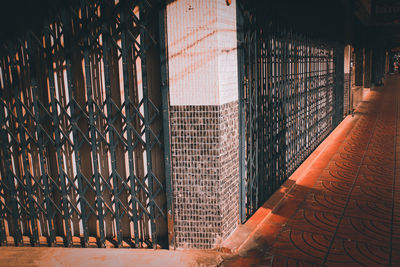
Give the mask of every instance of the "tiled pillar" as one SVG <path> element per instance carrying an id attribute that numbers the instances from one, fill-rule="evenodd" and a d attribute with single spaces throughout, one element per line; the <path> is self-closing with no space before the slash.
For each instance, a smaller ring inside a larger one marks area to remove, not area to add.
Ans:
<path id="1" fill-rule="evenodd" d="M 237 64 L 236 13 L 236 0 L 229 5 L 224 0 L 171 0 L 167 8 L 168 59 L 170 96 L 171 142 L 175 243 L 178 248 L 199 248 L 203 249 L 214 248 L 234 231 L 238 223 L 238 181 L 239 177 L 238 152 L 238 87 Z"/>
<path id="2" fill-rule="evenodd" d="M 346 45 L 344 51 L 344 105 L 343 112 L 344 110 L 344 115 L 348 115 L 350 108 L 350 93 L 351 83 L 350 70 L 351 68 L 350 64 L 351 58 L 351 47 L 350 45 Z"/>

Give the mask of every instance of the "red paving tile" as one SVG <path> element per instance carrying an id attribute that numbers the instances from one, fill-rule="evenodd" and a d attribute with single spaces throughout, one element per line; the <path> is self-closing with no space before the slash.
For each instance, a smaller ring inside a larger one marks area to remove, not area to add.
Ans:
<path id="1" fill-rule="evenodd" d="M 326 266 L 389 266 L 400 266 L 400 135 L 396 138 L 396 132 L 400 134 L 400 124 L 396 121 L 400 114 L 400 104 L 397 103 L 400 96 L 400 76 L 390 76 L 386 82 L 386 88 L 370 92 L 358 108 L 354 117 L 341 124 L 325 144 L 328 148 L 318 148 L 318 156 L 313 155 L 298 169 L 305 173 L 302 180 L 293 179 L 298 184 L 262 223 L 257 232 L 258 244 L 262 244 L 263 234 L 267 240 L 264 249 L 272 259 L 268 266 L 309 266 L 322 264 Z M 271 225 L 275 225 L 277 233 L 272 233 Z M 339 130 L 342 126 L 345 130 Z"/>
<path id="2" fill-rule="evenodd" d="M 337 231 L 337 237 L 339 238 L 367 243 L 378 246 L 385 244 L 387 247 L 390 241 L 391 227 L 390 221 L 386 222 L 380 220 L 367 220 L 355 217 L 344 216 L 341 221 L 339 227 Z"/>
<path id="3" fill-rule="evenodd" d="M 394 222 L 392 226 L 392 248 L 400 252 L 400 217 L 398 217 Z M 400 260 L 400 256 L 399 254 L 399 258 Z M 400 267 L 400 264 L 399 265 Z"/>
<path id="4" fill-rule="evenodd" d="M 334 169 L 327 169 L 322 172 L 321 175 L 320 179 L 327 179 L 331 181 L 334 181 L 352 183 L 354 180 L 356 175 L 356 171 L 349 171 L 341 170 L 337 168 L 332 168 Z"/>
<path id="5" fill-rule="evenodd" d="M 391 203 L 392 201 L 392 188 L 383 186 L 371 186 L 359 185 L 355 185 L 352 192 L 350 196 L 351 199 L 355 199 L 369 201 L 374 202 L 372 201 L 386 202 Z"/>
<path id="6" fill-rule="evenodd" d="M 346 239 L 335 238 L 332 246 L 326 259 L 325 266 L 387 266 L 389 262 L 389 257 L 390 251 L 389 247 L 379 246 L 375 246 L 367 243 L 354 241 Z"/>
<path id="7" fill-rule="evenodd" d="M 372 165 L 362 165 L 360 169 L 360 174 L 366 175 L 369 176 L 387 176 L 385 177 L 392 176 L 393 178 L 393 167 L 391 170 L 382 166 Z"/>
<path id="8" fill-rule="evenodd" d="M 400 249 L 398 250 L 394 250 L 392 251 L 392 255 L 391 262 L 392 266 L 400 266 Z"/>
<path id="9" fill-rule="evenodd" d="M 359 174 L 359 175 L 355 184 L 356 185 L 367 186 L 374 187 L 378 187 L 389 188 L 388 184 L 389 185 L 393 183 L 393 178 L 389 176 L 385 176 L 369 175 Z"/>
<path id="10" fill-rule="evenodd" d="M 310 193 L 304 202 L 304 208 L 320 211 L 322 212 L 327 211 L 334 213 L 338 213 L 341 214 L 346 204 L 346 198 L 341 196 L 333 196 L 321 194 Z"/>
<path id="11" fill-rule="evenodd" d="M 348 204 L 345 210 L 345 215 L 348 216 L 371 220 L 383 220 L 389 222 L 392 217 L 392 202 L 371 201 L 355 200 L 351 199 Z"/>
<path id="12" fill-rule="evenodd" d="M 280 256 L 275 256 L 273 257 L 272 266 L 275 266 L 280 267 L 278 266 L 287 267 L 308 267 L 315 266 L 315 264 L 313 263 L 302 260 L 294 259 L 286 257 Z"/>
<path id="13" fill-rule="evenodd" d="M 367 155 L 364 159 L 364 164 L 370 164 L 381 165 L 394 164 L 394 160 L 389 158 L 383 157 L 379 157 L 375 155 Z"/>
<path id="14" fill-rule="evenodd" d="M 325 235 L 314 233 L 298 231 L 288 228 L 280 233 L 271 249 L 271 254 L 274 255 L 287 256 L 296 259 L 303 260 L 315 263 L 322 263 L 324 257 L 327 253 L 330 241 L 333 235 Z"/>
<path id="15" fill-rule="evenodd" d="M 311 232 L 325 234 L 333 234 L 339 221 L 340 215 L 334 213 L 326 212 L 322 212 L 310 209 L 299 209 L 293 217 L 288 221 L 287 226 L 292 229 L 299 230 L 297 231 Z"/>
<path id="16" fill-rule="evenodd" d="M 326 195 L 332 196 L 333 197 L 338 196 L 338 197 L 342 196 L 346 196 L 349 192 L 351 188 L 352 185 L 349 183 L 335 181 L 331 181 L 327 179 L 319 179 L 316 183 L 312 189 L 312 192 L 316 194 L 320 193 Z"/>

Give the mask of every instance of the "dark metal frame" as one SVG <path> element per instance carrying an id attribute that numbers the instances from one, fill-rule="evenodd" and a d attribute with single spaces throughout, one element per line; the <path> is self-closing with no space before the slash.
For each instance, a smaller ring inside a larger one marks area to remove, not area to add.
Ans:
<path id="1" fill-rule="evenodd" d="M 172 205 L 168 104 L 168 92 L 165 32 L 165 1 L 136 1 L 122 0 L 117 4 L 105 0 L 91 1 L 73 1 L 66 10 L 54 13 L 42 31 L 28 33 L 16 42 L 7 44 L 2 50 L 0 61 L 0 123 L 1 127 L 0 228 L 0 244 L 5 245 L 33 245 L 100 247 L 110 246 L 121 247 L 167 247 L 173 245 L 173 228 Z"/>

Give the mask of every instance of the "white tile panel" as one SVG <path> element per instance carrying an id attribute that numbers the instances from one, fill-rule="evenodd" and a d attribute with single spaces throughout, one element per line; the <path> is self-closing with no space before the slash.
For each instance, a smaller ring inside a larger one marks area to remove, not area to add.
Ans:
<path id="1" fill-rule="evenodd" d="M 236 39 L 236 11 L 235 0 L 229 7 L 223 0 L 199 0 L 195 1 L 185 0 L 172 1 L 167 7 L 168 63 L 169 72 L 170 100 L 171 105 L 219 105 L 237 100 L 237 62 Z"/>

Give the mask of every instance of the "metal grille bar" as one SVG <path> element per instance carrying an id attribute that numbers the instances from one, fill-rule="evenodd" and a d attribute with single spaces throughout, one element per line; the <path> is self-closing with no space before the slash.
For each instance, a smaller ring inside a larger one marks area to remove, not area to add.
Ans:
<path id="1" fill-rule="evenodd" d="M 306 158 L 334 128 L 342 120 L 343 106 L 343 71 L 336 67 L 337 53 L 344 48 L 339 46 L 335 47 L 329 43 L 319 42 L 281 26 L 276 22 L 257 24 L 256 18 L 249 12 L 244 12 L 244 17 L 238 16 L 239 25 L 238 34 L 240 43 L 239 56 L 240 107 L 241 113 L 240 119 L 242 127 L 240 142 L 242 159 L 241 176 L 242 183 L 241 204 L 241 218 L 242 222 L 252 215 L 269 196 L 287 179 Z M 337 73 L 341 76 L 337 79 Z"/>
<path id="2" fill-rule="evenodd" d="M 0 244 L 7 245 L 109 247 L 168 247 L 166 187 L 170 182 L 170 176 L 164 172 L 164 163 L 169 168 L 169 158 L 164 159 L 163 140 L 169 140 L 169 131 L 163 132 L 164 119 L 168 120 L 168 104 L 166 93 L 161 94 L 161 71 L 165 72 L 167 68 L 161 66 L 160 56 L 165 57 L 163 34 L 163 11 L 159 1 L 99 1 L 79 1 L 48 19 L 47 26 L 40 32 L 30 32 L 16 42 L 3 46 L 0 61 L 0 123 L 1 127 L 0 228 Z"/>

